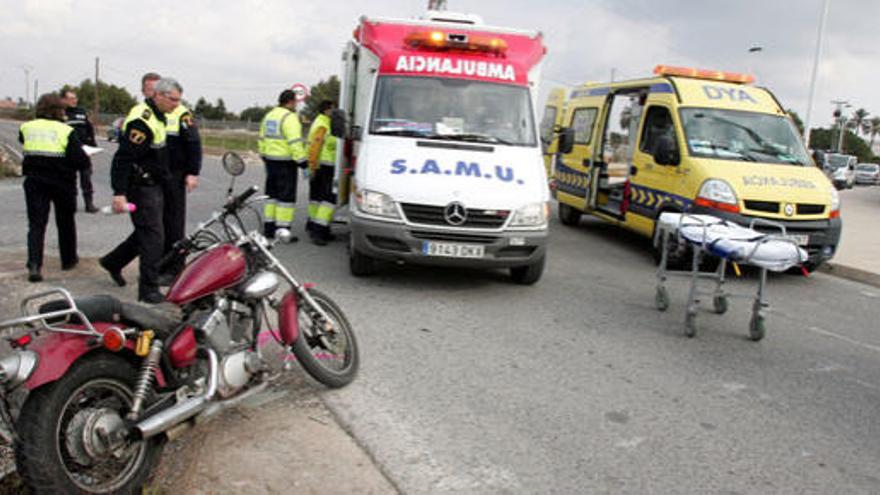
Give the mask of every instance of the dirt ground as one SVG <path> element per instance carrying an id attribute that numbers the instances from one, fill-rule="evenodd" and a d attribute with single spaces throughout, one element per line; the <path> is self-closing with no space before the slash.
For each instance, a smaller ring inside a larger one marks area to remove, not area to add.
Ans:
<path id="1" fill-rule="evenodd" d="M 145 489 L 145 493 L 203 494 L 247 493 L 252 494 L 298 493 L 307 494 L 389 494 L 398 492 L 368 455 L 339 424 L 321 400 L 323 389 L 295 366 L 293 371 L 278 378 L 266 390 L 198 425 L 178 439 L 166 445 L 161 462 L 154 471 L 151 483 Z M 75 271 L 61 272 L 57 256 L 47 253 L 44 271 L 45 282 L 30 285 L 26 280 L 24 253 L 0 252 L 0 320 L 16 316 L 21 296 L 56 286 L 63 286 L 75 295 L 106 293 L 134 300 L 134 283 L 123 289 L 115 287 L 93 259 L 83 259 Z M 4 448 L 0 450 L 0 474 L 8 473 L 0 483 L 0 493 L 22 493 L 12 463 L 11 452 Z M 136 271 L 126 271 L 126 279 L 136 281 Z M 1 354 L 7 352 L 8 346 L 3 341 Z"/>

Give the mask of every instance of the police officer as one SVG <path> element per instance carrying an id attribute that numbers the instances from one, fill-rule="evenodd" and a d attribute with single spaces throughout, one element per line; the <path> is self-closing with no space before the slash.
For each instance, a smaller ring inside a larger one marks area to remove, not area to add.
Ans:
<path id="1" fill-rule="evenodd" d="M 66 123 L 74 128 L 80 143 L 91 146 L 97 146 L 94 129 L 92 125 L 89 121 L 85 110 L 77 106 L 78 100 L 76 92 L 71 89 L 66 89 L 61 91 L 61 100 L 66 106 L 65 111 L 67 119 Z M 94 202 L 94 190 L 91 179 L 93 167 L 89 158 L 89 164 L 88 168 L 80 171 L 80 186 L 83 197 L 85 211 L 88 213 L 96 213 L 99 211 Z"/>
<path id="2" fill-rule="evenodd" d="M 131 214 L 134 232 L 111 252 L 99 260 L 100 265 L 109 272 L 114 281 L 121 286 L 126 285 L 121 270 L 136 257 L 140 257 L 140 274 L 138 297 L 140 301 L 155 304 L 163 301 L 164 297 L 158 290 L 158 265 L 163 253 L 163 183 L 169 175 L 166 141 L 166 125 L 165 114 L 173 111 L 180 103 L 182 88 L 173 78 L 162 78 L 156 83 L 154 96 L 132 108 L 123 125 L 123 132 L 119 148 L 113 159 L 111 170 L 111 183 L 114 194 L 112 204 L 114 212 L 121 213 L 128 211 L 128 202 L 133 203 L 136 208 Z"/>
<path id="3" fill-rule="evenodd" d="M 155 72 L 147 72 L 142 76 L 141 81 L 141 91 L 143 96 L 145 100 L 153 97 L 155 93 L 155 84 L 162 78 L 159 74 Z"/>
<path id="4" fill-rule="evenodd" d="M 178 105 L 173 111 L 165 115 L 170 174 L 164 185 L 164 211 L 163 215 L 164 237 L 164 253 L 169 252 L 177 241 L 184 237 L 186 217 L 186 194 L 197 188 L 202 159 L 202 151 L 200 137 L 191 111 L 183 105 Z M 165 273 L 160 274 L 160 285 L 169 285 L 176 275 L 183 267 L 183 260 L 179 260 L 175 265 L 165 267 Z"/>
<path id="5" fill-rule="evenodd" d="M 335 107 L 335 103 L 325 99 L 319 106 L 319 113 L 312 124 L 308 136 L 310 147 L 308 165 L 311 174 L 309 196 L 309 219 L 305 227 L 315 244 L 323 246 L 333 239 L 330 227 L 332 221 L 336 199 L 332 189 L 334 177 L 336 154 L 337 138 L 330 133 L 330 115 Z"/>
<path id="6" fill-rule="evenodd" d="M 76 206 L 76 172 L 85 170 L 89 165 L 89 161 L 73 128 L 63 122 L 65 105 L 57 95 L 45 94 L 39 98 L 36 108 L 36 119 L 25 123 L 20 128 L 19 139 L 23 146 L 23 160 L 22 167 L 29 228 L 28 233 L 28 280 L 32 282 L 42 281 L 42 269 L 44 240 L 50 207 L 54 205 L 62 270 L 70 270 L 78 264 L 76 232 L 74 214 Z"/>
<path id="7" fill-rule="evenodd" d="M 260 127 L 258 148 L 266 166 L 266 178 L 265 191 L 269 198 L 264 207 L 264 234 L 270 239 L 274 238 L 277 229 L 281 235 L 282 228 L 290 242 L 296 242 L 299 238 L 290 234 L 290 227 L 294 219 L 297 187 L 297 168 L 307 168 L 306 151 L 302 136 L 301 124 L 295 110 L 295 93 L 291 90 L 284 90 L 279 97 L 279 105 L 267 113 L 262 120 Z"/>

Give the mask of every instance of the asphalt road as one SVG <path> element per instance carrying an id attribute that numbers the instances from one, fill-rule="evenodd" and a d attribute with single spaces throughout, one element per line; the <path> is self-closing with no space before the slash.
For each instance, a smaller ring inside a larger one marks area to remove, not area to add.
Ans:
<path id="1" fill-rule="evenodd" d="M 503 272 L 388 266 L 380 275 L 360 280 L 348 275 L 344 237 L 324 249 L 302 242 L 276 250 L 297 276 L 313 282 L 337 299 L 352 320 L 361 344 L 362 368 L 359 378 L 346 389 L 323 393 L 325 402 L 403 493 L 880 493 L 880 375 L 880 290 L 819 273 L 809 278 L 785 275 L 770 278 L 768 337 L 758 344 L 746 339 L 750 302 L 734 299 L 727 315 L 700 312 L 696 339 L 683 337 L 685 287 L 679 280 L 671 285 L 672 305 L 665 314 L 653 308 L 654 274 L 646 240 L 587 218 L 575 229 L 553 222 L 547 270 L 536 287 L 511 285 Z M 79 216 L 81 255 L 100 255 L 129 233 L 125 216 Z M 25 230 L 23 196 L 17 180 L 0 183 L 0 199 L 6 207 L 0 225 L 0 249 L 23 249 Z M 219 202 L 226 184 L 215 159 L 207 160 L 201 188 L 193 196 L 190 221 L 201 219 Z M 101 202 L 107 202 L 107 154 L 95 159 Z M 262 170 L 254 166 L 239 184 L 262 183 Z M 754 275 L 730 284 L 732 290 L 753 291 Z M 0 123 L 0 138 L 12 135 L 13 126 Z"/>

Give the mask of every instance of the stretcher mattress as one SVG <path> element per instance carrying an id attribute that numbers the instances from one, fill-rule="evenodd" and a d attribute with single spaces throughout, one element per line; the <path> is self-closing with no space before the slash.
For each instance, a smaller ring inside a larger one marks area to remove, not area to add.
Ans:
<path id="1" fill-rule="evenodd" d="M 701 246 L 711 254 L 739 263 L 753 265 L 778 272 L 784 271 L 807 261 L 808 257 L 807 252 L 790 239 L 783 238 L 781 234 L 767 234 L 709 215 L 698 215 L 674 213 L 662 213 L 659 219 L 659 229 L 675 232 L 683 239 L 692 244 Z"/>

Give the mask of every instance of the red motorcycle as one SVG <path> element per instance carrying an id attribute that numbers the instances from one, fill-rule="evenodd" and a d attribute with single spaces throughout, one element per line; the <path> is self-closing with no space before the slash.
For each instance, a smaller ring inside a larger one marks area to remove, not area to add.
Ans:
<path id="1" fill-rule="evenodd" d="M 273 375 L 271 361 L 261 348 L 268 339 L 282 346 L 287 370 L 294 357 L 313 378 L 331 388 L 346 386 L 355 378 L 359 363 L 357 343 L 349 322 L 340 308 L 327 296 L 310 285 L 299 283 L 271 252 L 273 245 L 257 231 L 247 232 L 241 215 L 255 200 L 256 186 L 228 200 L 224 207 L 178 245 L 175 255 L 191 257 L 165 297 L 180 310 L 175 317 L 144 306 L 121 301 L 111 296 L 93 296 L 75 299 L 65 290 L 59 288 L 23 299 L 21 317 L 0 323 L 0 329 L 25 329 L 9 339 L 13 352 L 0 361 L 0 433 L 4 440 L 14 445 L 17 468 L 25 484 L 36 493 L 139 493 L 167 439 L 176 437 L 198 421 L 265 389 Z M 224 156 L 224 166 L 234 177 L 243 173 L 244 163 L 236 155 Z M 9 397 L 24 390 L 28 393 L 16 418 Z"/>

